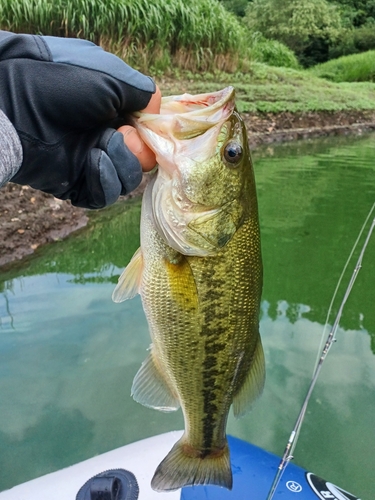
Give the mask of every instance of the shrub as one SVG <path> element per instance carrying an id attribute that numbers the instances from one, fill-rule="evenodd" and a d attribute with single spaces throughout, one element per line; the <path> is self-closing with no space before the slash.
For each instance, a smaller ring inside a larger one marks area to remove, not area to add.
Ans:
<path id="1" fill-rule="evenodd" d="M 263 37 L 259 32 L 252 36 L 251 53 L 254 60 L 267 64 L 271 66 L 292 68 L 297 69 L 300 67 L 296 56 L 293 51 L 284 44 L 275 40 L 270 40 Z"/>

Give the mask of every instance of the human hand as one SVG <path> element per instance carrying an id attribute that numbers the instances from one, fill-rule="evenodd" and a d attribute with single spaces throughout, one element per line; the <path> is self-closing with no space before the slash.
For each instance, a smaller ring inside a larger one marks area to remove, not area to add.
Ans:
<path id="1" fill-rule="evenodd" d="M 130 122 L 129 117 L 132 112 L 144 109 L 151 105 L 157 113 L 160 108 L 160 92 L 151 79 L 134 70 L 118 58 L 85 40 L 14 34 L 0 31 L 0 108 L 7 116 L 17 132 L 22 144 L 23 160 L 21 167 L 11 180 L 20 184 L 27 184 L 62 199 L 70 199 L 74 205 L 91 208 L 101 208 L 115 202 L 119 195 L 132 191 L 142 179 L 142 168 L 149 171 L 155 164 L 154 154 L 144 145 L 141 151 L 138 134 L 134 131 L 126 136 L 116 130 Z"/>
<path id="2" fill-rule="evenodd" d="M 138 159 L 144 172 L 148 172 L 155 167 L 156 161 L 155 153 L 145 144 L 135 128 L 129 125 L 124 125 L 117 130 L 123 134 L 125 143 L 129 149 Z M 155 94 L 153 94 L 147 107 L 142 111 L 153 114 L 160 114 L 161 98 L 161 94 L 160 89 L 156 86 Z"/>

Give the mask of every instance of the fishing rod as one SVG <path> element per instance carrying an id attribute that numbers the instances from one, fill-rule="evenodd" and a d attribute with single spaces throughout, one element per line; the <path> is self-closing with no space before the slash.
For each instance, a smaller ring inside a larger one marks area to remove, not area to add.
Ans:
<path id="1" fill-rule="evenodd" d="M 349 296 L 362 264 L 363 257 L 375 226 L 375 218 L 374 218 L 368 232 L 349 282 L 334 322 L 332 327 L 329 333 L 314 370 L 312 378 L 300 411 L 286 446 L 277 471 L 274 478 L 272 485 L 266 500 L 272 500 L 285 470 L 288 464 L 293 458 L 293 454 L 306 412 L 307 406 L 321 370 L 323 364 L 331 347 L 336 340 L 336 334 L 345 304 Z M 345 271 L 368 221 L 375 207 L 374 203 L 363 225 L 356 241 L 345 265 L 337 285 L 332 299 L 327 317 L 327 321 L 337 292 Z"/>

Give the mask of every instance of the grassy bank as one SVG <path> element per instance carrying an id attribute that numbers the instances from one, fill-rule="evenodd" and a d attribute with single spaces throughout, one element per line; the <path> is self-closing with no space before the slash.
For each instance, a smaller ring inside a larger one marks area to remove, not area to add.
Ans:
<path id="1" fill-rule="evenodd" d="M 237 96 L 237 107 L 242 112 L 260 113 L 303 112 L 370 110 L 375 110 L 375 83 L 370 82 L 362 83 L 334 83 L 311 75 L 307 71 L 273 67 L 258 63 L 253 63 L 247 73 L 226 74 L 218 72 L 214 74 L 193 74 L 189 72 L 177 72 L 173 78 L 160 78 L 159 82 L 164 94 L 199 93 L 214 91 L 231 84 L 236 88 Z"/>
<path id="2" fill-rule="evenodd" d="M 335 82 L 375 82 L 375 50 L 371 50 L 363 53 L 344 56 L 334 59 L 322 64 L 319 64 L 309 70 L 311 74 Z"/>

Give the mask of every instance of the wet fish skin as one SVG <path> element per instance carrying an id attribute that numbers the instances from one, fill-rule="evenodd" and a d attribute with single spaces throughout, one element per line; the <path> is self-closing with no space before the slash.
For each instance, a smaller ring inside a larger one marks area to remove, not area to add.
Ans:
<path id="1" fill-rule="evenodd" d="M 181 406 L 185 422 L 184 435 L 158 467 L 152 480 L 152 488 L 159 491 L 174 490 L 186 485 L 213 484 L 232 489 L 232 475 L 225 429 L 231 404 L 236 417 L 246 413 L 254 400 L 261 392 L 264 384 L 264 359 L 259 333 L 259 307 L 262 284 L 262 269 L 256 189 L 245 127 L 238 113 L 232 109 L 228 118 L 219 125 L 211 155 L 203 161 L 188 162 L 188 167 L 177 163 L 177 174 L 165 175 L 161 167 L 144 192 L 141 225 L 141 249 L 129 265 L 114 294 L 115 301 L 123 300 L 138 291 L 141 295 L 152 338 L 150 354 L 135 377 L 132 389 L 134 399 L 146 406 L 170 412 Z M 228 144 L 242 147 L 239 161 L 230 164 L 225 157 L 225 149 Z M 173 217 L 184 219 L 187 211 L 189 222 L 174 221 Z M 180 233 L 174 240 L 173 223 Z M 159 213 L 158 209 L 163 201 L 165 213 Z"/>

